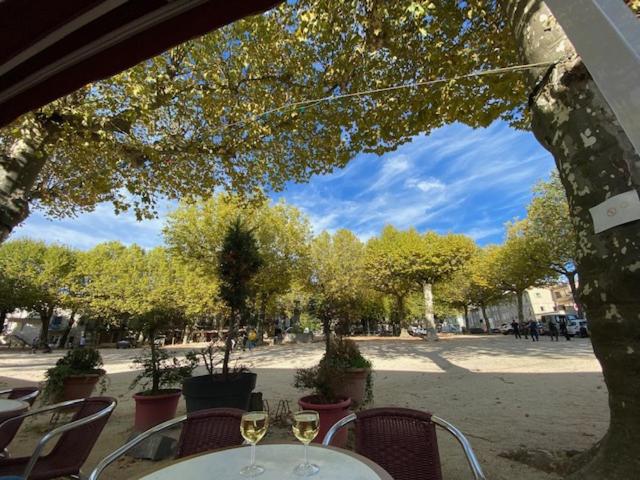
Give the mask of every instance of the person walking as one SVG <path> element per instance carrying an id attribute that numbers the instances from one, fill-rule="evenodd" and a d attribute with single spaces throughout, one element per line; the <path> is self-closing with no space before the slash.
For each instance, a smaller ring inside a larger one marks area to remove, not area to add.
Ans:
<path id="1" fill-rule="evenodd" d="M 555 341 L 559 341 L 558 328 L 557 321 L 556 323 L 555 317 L 551 317 L 549 321 L 549 333 L 551 340 L 552 341 L 553 341 L 555 336 Z"/>
<path id="2" fill-rule="evenodd" d="M 570 335 L 568 334 L 567 323 L 566 319 L 562 318 L 560 320 L 560 333 L 565 337 L 566 341 L 570 341 Z"/>
<path id="3" fill-rule="evenodd" d="M 520 330 L 524 335 L 525 340 L 529 339 L 528 338 L 529 328 L 527 323 L 523 322 L 524 323 L 519 323 Z"/>
<path id="4" fill-rule="evenodd" d="M 257 334 L 255 330 L 254 329 L 250 329 L 248 333 L 247 340 L 247 345 L 249 349 L 250 353 L 252 351 L 255 345 L 255 343 L 257 339 Z"/>
<path id="5" fill-rule="evenodd" d="M 513 331 L 515 340 L 516 339 L 521 339 L 520 330 L 518 322 L 515 320 L 513 320 L 511 324 Z"/>
<path id="6" fill-rule="evenodd" d="M 529 332 L 533 341 L 539 341 L 539 337 L 538 328 L 537 322 L 535 320 L 531 320 L 529 323 Z"/>

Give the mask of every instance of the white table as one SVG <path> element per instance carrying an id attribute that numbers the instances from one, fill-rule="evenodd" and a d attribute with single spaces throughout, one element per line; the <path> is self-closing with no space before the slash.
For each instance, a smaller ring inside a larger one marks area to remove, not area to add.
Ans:
<path id="1" fill-rule="evenodd" d="M 227 480 L 242 480 L 247 478 L 239 474 L 240 469 L 250 463 L 250 447 L 246 446 L 207 453 L 186 458 L 146 476 L 141 480 L 174 480 L 178 479 Z M 319 466 L 321 471 L 309 479 L 316 480 L 392 480 L 391 476 L 378 465 L 363 457 L 352 452 L 336 448 L 311 445 L 309 449 L 309 461 Z M 304 477 L 297 477 L 293 472 L 294 467 L 304 461 L 304 447 L 300 444 L 259 444 L 256 448 L 256 463 L 264 467 L 266 472 L 254 478 L 258 480 L 300 480 Z"/>
<path id="2" fill-rule="evenodd" d="M 27 402 L 16 400 L 0 399 L 0 414 L 9 414 L 13 412 L 19 414 L 28 409 L 29 405 Z"/>

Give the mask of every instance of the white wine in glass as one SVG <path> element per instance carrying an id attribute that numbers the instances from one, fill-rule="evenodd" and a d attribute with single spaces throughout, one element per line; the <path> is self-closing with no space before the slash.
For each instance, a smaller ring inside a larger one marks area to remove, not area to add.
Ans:
<path id="1" fill-rule="evenodd" d="M 243 437 L 251 446 L 251 461 L 250 465 L 244 467 L 240 470 L 240 474 L 251 478 L 261 474 L 265 471 L 263 467 L 255 463 L 255 448 L 257 443 L 263 438 L 267 431 L 268 427 L 268 414 L 262 410 L 244 413 L 241 419 L 240 430 Z"/>
<path id="2" fill-rule="evenodd" d="M 308 444 L 318 435 L 319 429 L 319 415 L 317 411 L 308 410 L 304 410 L 294 414 L 293 418 L 294 422 L 292 428 L 295 437 L 304 444 L 305 458 L 304 462 L 295 467 L 294 472 L 296 475 L 305 477 L 314 475 L 319 471 L 319 467 L 315 464 L 311 464 L 308 459 Z"/>

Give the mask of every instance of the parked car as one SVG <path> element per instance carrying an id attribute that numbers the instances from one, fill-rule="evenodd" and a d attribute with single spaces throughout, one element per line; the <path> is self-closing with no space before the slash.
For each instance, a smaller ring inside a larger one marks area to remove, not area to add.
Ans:
<path id="1" fill-rule="evenodd" d="M 411 326 L 409 327 L 408 328 L 408 333 L 413 336 L 422 336 L 427 334 L 427 332 L 425 328 L 418 326 Z"/>
<path id="2" fill-rule="evenodd" d="M 576 336 L 581 336 L 581 328 L 584 327 L 586 334 L 585 336 L 589 336 L 587 321 L 583 319 L 575 318 L 577 319 L 572 319 L 567 322 L 567 331 L 569 335 Z"/>
<path id="3" fill-rule="evenodd" d="M 136 344 L 136 340 L 132 337 L 128 337 L 126 338 L 119 340 L 121 341 L 116 342 L 116 348 L 118 349 L 122 349 L 135 348 Z"/>
<path id="4" fill-rule="evenodd" d="M 544 326 L 545 334 L 548 333 L 548 327 L 550 319 L 554 319 L 559 329 L 561 321 L 565 321 L 567 324 L 567 333 L 570 335 L 579 335 L 581 326 L 586 326 L 586 320 L 580 319 L 575 315 L 562 312 L 554 312 L 546 314 L 540 316 L 540 323 Z M 585 322 L 582 324 L 579 322 Z"/>
<path id="5" fill-rule="evenodd" d="M 509 323 L 504 323 L 500 325 L 499 330 L 503 335 L 513 334 L 513 328 L 511 324 Z"/>

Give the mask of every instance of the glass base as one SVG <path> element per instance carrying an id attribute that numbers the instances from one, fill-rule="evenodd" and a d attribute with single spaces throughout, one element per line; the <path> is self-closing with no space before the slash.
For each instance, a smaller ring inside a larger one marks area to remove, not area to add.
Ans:
<path id="1" fill-rule="evenodd" d="M 313 476 L 319 472 L 319 468 L 317 465 L 309 463 L 302 463 L 294 468 L 294 474 L 298 476 L 305 477 Z"/>
<path id="2" fill-rule="evenodd" d="M 262 466 L 254 464 L 255 465 L 249 465 L 244 467 L 240 470 L 240 474 L 243 476 L 251 478 L 262 474 L 266 470 Z"/>

